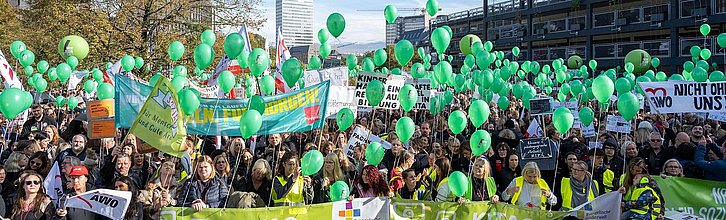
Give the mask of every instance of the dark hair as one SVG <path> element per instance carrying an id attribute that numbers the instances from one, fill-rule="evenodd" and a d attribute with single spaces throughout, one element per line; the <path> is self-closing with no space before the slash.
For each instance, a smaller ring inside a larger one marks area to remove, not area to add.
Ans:
<path id="1" fill-rule="evenodd" d="M 38 147 L 38 144 L 37 146 L 36 142 L 28 140 L 21 140 L 23 141 L 19 141 L 15 150 L 16 151 L 23 151 L 28 148 L 33 147 Z"/>
<path id="2" fill-rule="evenodd" d="M 277 175 L 279 176 L 283 176 L 284 178 L 285 173 L 285 169 L 283 164 L 287 161 L 291 160 L 295 160 L 296 163 L 299 163 L 297 154 L 293 153 L 289 151 L 286 151 L 286 152 L 278 162 L 277 167 L 278 168 Z"/>
<path id="3" fill-rule="evenodd" d="M 411 169 L 408 169 L 402 172 L 402 176 L 404 179 L 411 176 L 415 176 L 415 170 Z"/>
<path id="4" fill-rule="evenodd" d="M 634 167 L 639 165 L 637 164 L 645 163 L 644 159 L 640 157 L 633 157 L 635 158 L 631 159 L 629 163 L 626 171 L 624 177 L 623 184 L 623 188 L 624 186 L 627 191 L 633 184 L 633 177 L 636 175 L 630 172 L 630 170 Z M 645 167 L 641 167 L 643 171 L 643 175 L 651 179 L 648 173 L 648 169 Z"/>
<path id="5" fill-rule="evenodd" d="M 129 189 L 129 190 L 132 194 L 131 201 L 137 201 L 138 193 L 139 193 L 138 186 L 136 186 L 136 184 L 130 177 L 126 176 L 118 176 L 114 181 L 114 185 L 116 181 L 117 182 L 121 182 L 127 185 Z M 128 217 L 134 217 L 139 215 L 139 211 L 136 206 L 134 202 L 132 202 L 129 206 L 125 215 L 126 220 L 127 219 L 131 219 Z"/>
<path id="6" fill-rule="evenodd" d="M 37 159 L 41 160 L 41 165 L 38 169 L 34 169 L 35 172 L 42 175 L 47 175 L 51 167 L 50 160 L 47 153 L 42 151 L 39 151 L 32 154 L 29 159 L 29 163 L 34 159 L 38 158 Z M 30 166 L 26 166 L 26 170 L 31 170 Z"/>
<path id="7" fill-rule="evenodd" d="M 24 181 L 30 176 L 35 176 L 39 178 L 39 189 L 34 199 L 31 203 L 31 207 L 30 212 L 34 215 L 39 214 L 43 214 L 43 204 L 47 198 L 43 184 L 43 176 L 35 172 L 30 171 L 23 177 L 19 179 L 18 189 L 17 196 L 12 208 L 12 215 L 13 220 L 15 215 L 21 214 L 24 210 L 23 206 L 26 202 L 25 199 L 26 193 L 23 187 Z"/>
<path id="8" fill-rule="evenodd" d="M 437 173 L 437 177 L 435 182 L 436 184 L 440 183 L 440 181 L 449 176 L 450 172 L 451 172 L 450 161 L 448 158 L 444 157 L 437 160 L 436 160 L 435 164 L 441 172 Z"/>

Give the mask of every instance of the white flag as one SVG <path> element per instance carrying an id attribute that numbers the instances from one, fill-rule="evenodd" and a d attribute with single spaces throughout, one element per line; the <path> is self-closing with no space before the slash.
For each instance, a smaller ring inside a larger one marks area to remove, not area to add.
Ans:
<path id="1" fill-rule="evenodd" d="M 44 188 L 46 189 L 46 193 L 56 205 L 59 205 L 58 199 L 63 197 L 63 190 L 62 179 L 59 167 L 57 160 L 53 165 L 51 169 L 45 179 L 43 183 Z"/>
<path id="2" fill-rule="evenodd" d="M 72 74 L 68 81 L 68 85 L 67 89 L 70 90 L 74 90 L 87 74 L 90 74 L 86 71 L 77 71 Z"/>
<path id="3" fill-rule="evenodd" d="M 537 120 L 532 120 L 525 134 L 525 137 L 529 138 L 540 137 L 544 137 L 544 133 L 542 128 L 538 122 Z"/>
<path id="4" fill-rule="evenodd" d="M 622 195 L 620 192 L 614 191 L 601 195 L 597 197 L 593 200 L 583 204 L 577 207 L 570 211 L 569 215 L 577 217 L 581 219 L 589 219 L 612 220 L 619 220 L 621 217 L 621 212 L 620 205 Z"/>
<path id="5" fill-rule="evenodd" d="M 99 189 L 91 191 L 68 198 L 66 207 L 72 207 L 86 210 L 105 216 L 112 219 L 123 219 L 126 212 L 131 201 L 132 193 L 128 191 L 121 191 L 105 189 Z"/>
<path id="6" fill-rule="evenodd" d="M 12 67 L 8 62 L 1 50 L 0 53 L 0 77 L 1 77 L 5 87 L 5 89 L 10 88 L 18 88 L 22 90 L 24 90 L 22 84 L 18 75 L 12 68 Z"/>
<path id="7" fill-rule="evenodd" d="M 207 81 L 207 86 L 213 86 L 218 85 L 218 80 L 219 74 L 223 71 L 228 69 L 230 64 L 230 60 L 232 59 L 236 59 L 236 57 L 230 58 L 229 58 L 225 55 L 224 55 L 217 66 L 216 67 L 213 73 L 209 78 Z M 252 50 L 250 44 L 248 32 L 245 25 L 242 25 L 239 30 L 238 32 L 243 38 L 245 42 L 243 51 L 248 51 L 248 52 Z M 221 91 L 220 94 L 224 94 Z"/>
<path id="8" fill-rule="evenodd" d="M 276 92 L 280 94 L 286 93 L 290 91 L 294 90 L 286 84 L 281 72 L 282 66 L 286 60 L 291 58 L 290 52 L 288 48 L 285 44 L 285 41 L 283 36 L 281 26 L 278 30 L 277 34 L 276 57 L 276 64 L 277 66 L 275 74 L 275 82 Z"/>

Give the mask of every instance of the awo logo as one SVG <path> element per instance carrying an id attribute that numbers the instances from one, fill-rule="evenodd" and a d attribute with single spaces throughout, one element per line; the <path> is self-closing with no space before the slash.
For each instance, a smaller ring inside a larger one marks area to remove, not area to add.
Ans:
<path id="1" fill-rule="evenodd" d="M 673 103 L 673 98 L 667 95 L 667 90 L 664 88 L 646 88 L 644 91 L 651 94 L 649 98 L 652 105 L 656 108 L 668 108 L 672 107 Z"/>

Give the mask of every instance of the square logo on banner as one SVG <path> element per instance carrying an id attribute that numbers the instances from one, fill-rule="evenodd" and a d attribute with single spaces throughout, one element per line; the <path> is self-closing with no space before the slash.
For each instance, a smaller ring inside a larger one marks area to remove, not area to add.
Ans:
<path id="1" fill-rule="evenodd" d="M 333 220 L 361 220 L 384 219 L 389 219 L 389 200 L 380 198 L 366 198 L 364 199 L 355 199 L 351 201 L 342 201 L 334 202 L 333 204 L 331 216 Z"/>
<path id="2" fill-rule="evenodd" d="M 312 124 L 316 122 L 316 121 L 320 119 L 320 113 L 319 115 L 320 107 L 319 105 L 314 105 L 316 106 L 312 106 L 304 108 L 306 119 L 307 124 Z"/>

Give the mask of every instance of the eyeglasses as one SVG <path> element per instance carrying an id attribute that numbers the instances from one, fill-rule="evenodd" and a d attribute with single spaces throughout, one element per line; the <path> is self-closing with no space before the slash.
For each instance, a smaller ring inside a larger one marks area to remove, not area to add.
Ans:
<path id="1" fill-rule="evenodd" d="M 671 168 L 678 169 L 681 167 L 677 166 L 668 166 L 665 168 Z"/>
<path id="2" fill-rule="evenodd" d="M 33 185 L 39 185 L 40 183 L 40 181 L 38 180 L 34 180 L 32 181 L 26 181 L 24 182 L 26 186 Z"/>
<path id="3" fill-rule="evenodd" d="M 654 142 L 660 142 L 663 140 L 659 139 L 652 139 L 649 141 Z"/>
<path id="4" fill-rule="evenodd" d="M 30 164 L 33 165 L 42 165 L 42 163 L 41 162 L 31 161 L 30 160 Z"/>
<path id="5" fill-rule="evenodd" d="M 578 172 L 585 172 L 585 170 L 581 169 L 571 169 L 573 173 Z"/>

